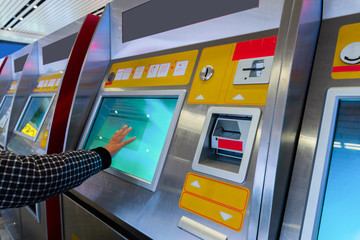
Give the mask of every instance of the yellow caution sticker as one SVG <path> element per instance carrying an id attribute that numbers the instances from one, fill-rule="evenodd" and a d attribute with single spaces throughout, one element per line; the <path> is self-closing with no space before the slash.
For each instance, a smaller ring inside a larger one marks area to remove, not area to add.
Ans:
<path id="1" fill-rule="evenodd" d="M 21 130 L 21 132 L 31 137 L 35 137 L 37 133 L 37 131 L 31 124 L 27 123 L 25 127 Z"/>

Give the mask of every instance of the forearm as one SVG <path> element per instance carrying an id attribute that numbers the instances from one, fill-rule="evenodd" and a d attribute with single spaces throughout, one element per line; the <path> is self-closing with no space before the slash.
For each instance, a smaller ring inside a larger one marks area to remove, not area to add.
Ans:
<path id="1" fill-rule="evenodd" d="M 0 208 L 9 208 L 18 207 L 42 201 L 50 198 L 79 185 L 88 178 L 110 165 L 111 156 L 104 148 L 99 148 L 95 150 L 81 150 L 64 153 L 49 155 L 34 155 L 26 156 L 18 155 L 8 152 L 0 152 Z"/>

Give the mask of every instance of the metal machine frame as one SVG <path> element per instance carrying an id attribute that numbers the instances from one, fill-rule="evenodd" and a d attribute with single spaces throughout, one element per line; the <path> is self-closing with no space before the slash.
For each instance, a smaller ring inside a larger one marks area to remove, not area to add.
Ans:
<path id="1" fill-rule="evenodd" d="M 319 221 L 320 214 L 322 207 L 324 193 L 329 166 L 331 152 L 334 135 L 334 130 L 338 109 L 338 104 L 340 100 L 347 99 L 353 99 L 360 100 L 360 87 L 350 87 L 348 88 L 330 88 L 327 93 L 320 129 L 317 147 L 315 155 L 314 164 L 307 203 L 302 231 L 301 235 L 301 239 L 313 239 L 316 237 Z"/>

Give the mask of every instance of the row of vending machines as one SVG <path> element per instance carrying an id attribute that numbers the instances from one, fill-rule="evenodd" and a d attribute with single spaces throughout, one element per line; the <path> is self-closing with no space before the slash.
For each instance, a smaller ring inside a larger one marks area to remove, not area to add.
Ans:
<path id="1" fill-rule="evenodd" d="M 356 182 L 358 178 L 359 155 L 360 43 L 360 5 L 342 0 L 268 0 L 219 3 L 215 1 L 168 3 L 163 0 L 114 1 L 107 5 L 101 18 L 89 15 L 7 57 L 0 60 L 0 144 L 2 149 L 20 154 L 49 154 L 80 149 L 92 149 L 106 144 L 114 133 L 125 124 L 133 128 L 128 137 L 136 136 L 136 140 L 113 157 L 111 167 L 91 177 L 78 187 L 49 200 L 19 209 L 2 210 L 6 229 L 14 239 L 271 239 L 350 239 L 359 235 Z"/>

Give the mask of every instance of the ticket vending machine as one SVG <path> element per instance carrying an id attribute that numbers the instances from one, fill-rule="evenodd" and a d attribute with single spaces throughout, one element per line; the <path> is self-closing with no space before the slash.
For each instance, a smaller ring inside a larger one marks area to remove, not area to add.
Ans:
<path id="1" fill-rule="evenodd" d="M 1 149 L 6 149 L 7 142 L 9 134 L 12 130 L 9 131 L 9 121 L 10 115 L 12 108 L 12 101 L 19 82 L 21 78 L 25 64 L 30 54 L 33 50 L 36 44 L 31 44 L 16 52 L 6 58 L 2 64 L 2 71 L 0 76 L 1 92 L 0 127 L 1 134 L 0 141 L 0 145 Z M 15 109 L 13 114 L 17 114 L 19 112 Z"/>
<path id="2" fill-rule="evenodd" d="M 182 20 L 196 19 L 182 14 L 176 15 L 183 6 L 168 6 L 166 1 L 146 2 L 136 7 L 123 1 L 112 1 L 106 8 L 100 22 L 92 43 L 97 45 L 96 51 L 91 47 L 80 78 L 69 123 L 65 151 L 79 148 L 89 149 L 105 145 L 115 131 L 125 124 L 134 127 L 129 137 L 136 136 L 136 140 L 124 148 L 114 157 L 110 168 L 93 176 L 76 188 L 63 195 L 63 225 L 65 239 L 242 239 L 272 239 L 278 234 L 281 221 L 281 209 L 286 193 L 286 185 L 277 184 L 287 182 L 291 167 L 289 158 L 284 156 L 284 149 L 289 152 L 295 149 L 296 141 L 319 24 L 320 1 L 289 1 L 259 0 L 246 5 L 237 1 L 221 5 L 202 3 L 199 12 L 211 15 L 197 18 L 196 22 L 176 23 L 169 29 L 149 29 L 155 16 L 163 16 L 162 21 L 170 24 L 173 19 Z M 103 65 L 95 70 L 93 62 L 100 55 L 110 57 L 102 61 Z M 190 10 L 197 9 L 196 3 L 181 2 Z M 218 16 L 209 14 L 215 9 L 224 15 Z M 274 135 L 273 128 L 281 128 Z M 134 21 L 140 16 L 145 21 Z M 97 91 L 88 91 L 92 85 Z M 294 8 L 292 4 L 297 4 L 302 7 Z M 205 6 L 211 6 L 208 12 Z"/>
<path id="3" fill-rule="evenodd" d="M 97 26 L 100 17 L 89 15 L 39 40 L 36 44 L 28 59 L 15 94 L 12 109 L 20 110 L 18 115 L 11 115 L 9 120 L 12 131 L 6 146 L 7 149 L 17 154 L 27 155 L 32 154 L 48 154 L 61 152 L 63 147 L 62 143 L 64 138 L 67 120 L 71 105 L 66 102 L 71 101 L 79 74 L 93 34 Z M 21 215 L 21 238 L 26 239 L 62 239 L 59 197 L 55 197 L 49 200 L 39 203 L 35 203 L 20 209 Z"/>
<path id="4" fill-rule="evenodd" d="M 2 67 L 0 75 L 0 94 L 1 98 L 0 111 L 0 149 L 2 150 L 6 149 L 8 138 L 12 132 L 12 127 L 9 121 L 11 115 L 14 116 L 19 116 L 20 112 L 19 109 L 13 109 L 14 100 L 13 99 L 25 68 L 25 63 L 31 54 L 36 44 L 30 44 L 5 58 L 1 66 Z M 7 209 L 5 210 L 1 210 L 1 214 L 4 220 L 4 225 L 5 229 L 12 238 L 17 239 L 21 239 L 21 217 L 19 209 Z"/>
<path id="5" fill-rule="evenodd" d="M 358 204 L 359 198 L 358 184 L 359 180 L 359 146 L 360 76 L 360 32 L 360 6 L 350 1 L 324 0 L 323 17 L 311 79 L 298 148 L 282 227 L 281 236 L 285 239 L 358 239 L 360 230 L 358 222 L 359 210 Z"/>

